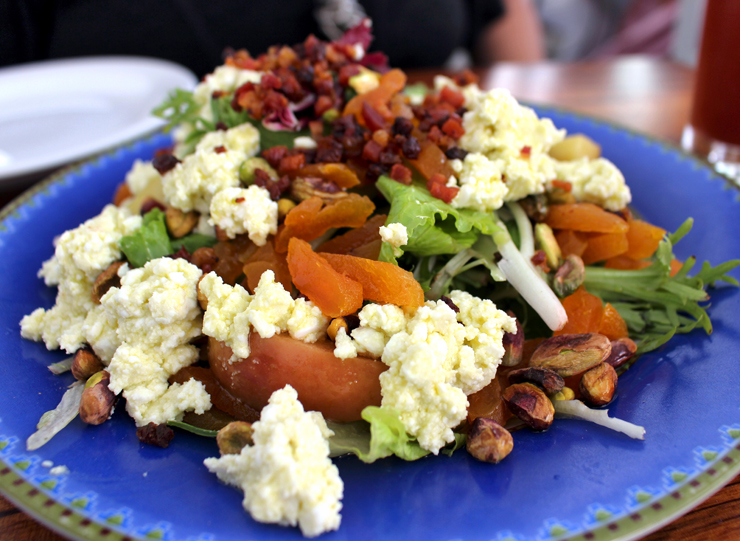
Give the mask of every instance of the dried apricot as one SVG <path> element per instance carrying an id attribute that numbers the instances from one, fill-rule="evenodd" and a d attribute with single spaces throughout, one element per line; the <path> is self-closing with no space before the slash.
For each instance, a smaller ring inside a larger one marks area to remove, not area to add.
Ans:
<path id="1" fill-rule="evenodd" d="M 625 338 L 629 336 L 626 323 L 619 313 L 609 302 L 604 307 L 602 317 L 597 332 L 606 336 L 611 340 L 616 340 L 620 338 Z"/>
<path id="2" fill-rule="evenodd" d="M 351 314 L 355 312 L 362 306 L 363 296 L 363 286 L 358 282 L 334 269 L 330 263 L 320 255 L 315 253 L 308 242 L 294 237 L 290 239 L 288 249 L 287 261 L 292 280 L 297 289 L 321 309 L 324 314 L 332 318 Z"/>
<path id="3" fill-rule="evenodd" d="M 379 232 L 379 228 L 386 222 L 387 215 L 375 215 L 359 228 L 355 228 L 324 243 L 318 247 L 317 252 L 323 252 L 341 254 L 351 254 L 352 250 L 369 243 L 381 239 Z"/>
<path id="4" fill-rule="evenodd" d="M 575 293 L 563 299 L 562 303 L 568 316 L 568 320 L 565 326 L 561 329 L 554 332 L 554 335 L 590 333 L 591 332 L 597 332 L 602 318 L 603 310 L 602 301 L 597 297 L 589 293 L 581 286 Z"/>
<path id="5" fill-rule="evenodd" d="M 553 229 L 568 229 L 577 231 L 607 233 L 626 233 L 628 229 L 628 223 L 618 215 L 611 213 L 592 203 L 572 203 L 568 204 L 551 205 L 549 213 L 545 222 Z"/>
<path id="6" fill-rule="evenodd" d="M 659 244 L 666 232 L 664 229 L 655 226 L 641 220 L 634 219 L 629 221 L 629 228 L 626 235 L 628 243 L 628 248 L 623 255 L 636 260 L 648 258 L 652 256 L 657 249 Z"/>
<path id="7" fill-rule="evenodd" d="M 582 255 L 583 262 L 587 265 L 623 254 L 628 249 L 628 243 L 626 233 L 606 233 L 602 234 L 589 234 L 587 247 Z"/>

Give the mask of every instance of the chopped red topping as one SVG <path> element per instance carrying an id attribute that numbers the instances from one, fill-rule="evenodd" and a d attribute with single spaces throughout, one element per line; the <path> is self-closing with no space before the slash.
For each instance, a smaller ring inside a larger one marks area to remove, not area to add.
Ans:
<path id="1" fill-rule="evenodd" d="M 391 169 L 390 173 L 390 177 L 394 180 L 401 183 L 406 185 L 410 185 L 412 181 L 412 173 L 410 169 L 401 164 L 394 164 Z"/>
<path id="2" fill-rule="evenodd" d="M 555 179 L 557 180 L 553 180 L 551 184 L 554 188 L 558 188 L 563 190 L 567 192 L 571 192 L 572 190 L 572 185 L 570 182 L 559 180 Z"/>
<path id="3" fill-rule="evenodd" d="M 239 197 L 234 200 L 235 203 L 241 203 L 245 201 L 245 198 L 243 197 Z"/>
<path id="4" fill-rule="evenodd" d="M 428 184 L 429 189 L 432 196 L 437 198 L 449 204 L 457 195 L 460 189 L 456 187 L 448 187 L 441 183 L 436 182 L 432 183 L 431 180 Z M 432 187 L 429 187 L 430 183 Z"/>
<path id="5" fill-rule="evenodd" d="M 323 95 L 319 96 L 314 106 L 315 115 L 319 116 L 323 115 L 325 112 L 333 108 L 334 102 L 329 96 Z"/>
<path id="6" fill-rule="evenodd" d="M 155 208 L 157 208 L 164 212 L 166 211 L 166 207 L 164 204 L 153 198 L 149 197 L 142 204 L 140 209 L 140 213 L 142 216 L 146 214 Z"/>
<path id="7" fill-rule="evenodd" d="M 363 148 L 362 157 L 367 160 L 373 162 L 377 162 L 380 158 L 380 154 L 383 148 L 379 143 L 372 139 L 366 143 Z"/>
<path id="8" fill-rule="evenodd" d="M 349 84 L 349 79 L 354 76 L 360 73 L 360 66 L 357 64 L 348 64 L 339 69 L 338 80 L 341 85 L 346 86 Z"/>
<path id="9" fill-rule="evenodd" d="M 293 155 L 287 155 L 280 160 L 279 168 L 278 168 L 281 174 L 295 171 L 299 169 L 305 165 L 305 157 L 303 153 L 298 153 Z"/>
<path id="10" fill-rule="evenodd" d="M 227 152 L 227 148 L 222 145 L 220 146 L 214 147 L 214 152 L 217 153 L 223 153 Z"/>
<path id="11" fill-rule="evenodd" d="M 175 156 L 170 153 L 158 153 L 152 161 L 152 166 L 162 175 L 175 167 L 180 161 Z"/>
<path id="12" fill-rule="evenodd" d="M 362 102 L 362 116 L 366 125 L 372 132 L 384 128 L 385 122 L 381 114 L 366 101 Z"/>
<path id="13" fill-rule="evenodd" d="M 451 137 L 456 140 L 464 135 L 465 131 L 461 123 L 456 120 L 449 119 L 442 125 L 442 131 L 447 135 Z"/>
<path id="14" fill-rule="evenodd" d="M 546 261 L 546 253 L 542 250 L 537 250 L 531 258 L 532 264 L 538 267 L 542 268 L 545 273 L 549 273 L 550 269 Z"/>
<path id="15" fill-rule="evenodd" d="M 281 145 L 269 148 L 262 151 L 262 157 L 268 161 L 273 168 L 277 168 L 279 165 L 282 159 L 286 155 L 288 150 L 286 146 Z"/>
<path id="16" fill-rule="evenodd" d="M 522 157 L 527 158 L 530 156 L 531 152 L 531 147 L 529 146 L 525 146 L 521 149 L 520 153 Z"/>
<path id="17" fill-rule="evenodd" d="M 464 105 L 465 99 L 462 93 L 459 92 L 448 87 L 444 87 L 441 92 L 440 95 L 441 100 L 450 104 L 456 109 Z"/>

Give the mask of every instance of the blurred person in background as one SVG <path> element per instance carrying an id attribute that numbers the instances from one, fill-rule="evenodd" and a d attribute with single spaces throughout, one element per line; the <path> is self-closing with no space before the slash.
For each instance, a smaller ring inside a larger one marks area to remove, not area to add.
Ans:
<path id="1" fill-rule="evenodd" d="M 256 56 L 275 44 L 296 44 L 312 33 L 323 39 L 335 39 L 366 16 L 372 19 L 375 38 L 370 50 L 384 51 L 389 57 L 391 65 L 403 68 L 444 67 L 455 69 L 498 61 L 535 61 L 544 58 L 544 36 L 537 12 L 530 0 L 280 0 L 235 2 L 231 0 L 3 0 L 0 4 L 0 66 L 47 59 L 93 55 L 132 55 L 160 57 L 186 66 L 201 77 L 221 63 L 225 48 L 246 49 Z"/>

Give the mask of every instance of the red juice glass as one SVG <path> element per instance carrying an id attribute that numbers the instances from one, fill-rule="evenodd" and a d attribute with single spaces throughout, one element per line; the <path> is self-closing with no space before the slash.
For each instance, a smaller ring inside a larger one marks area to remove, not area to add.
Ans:
<path id="1" fill-rule="evenodd" d="M 706 10 L 690 120 L 683 133 L 682 147 L 706 158 L 720 172 L 740 182 L 740 0 L 707 0 Z"/>

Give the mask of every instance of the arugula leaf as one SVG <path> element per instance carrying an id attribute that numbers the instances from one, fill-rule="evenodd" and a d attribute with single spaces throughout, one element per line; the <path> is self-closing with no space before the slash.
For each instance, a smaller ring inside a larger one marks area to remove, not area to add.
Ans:
<path id="1" fill-rule="evenodd" d="M 159 208 L 154 208 L 144 216 L 141 228 L 130 235 L 122 237 L 120 241 L 120 247 L 132 267 L 140 267 L 150 260 L 169 255 L 173 253 L 172 247 L 166 229 L 164 213 Z"/>
<path id="2" fill-rule="evenodd" d="M 612 304 L 626 322 L 632 336 L 638 344 L 638 353 L 650 351 L 664 344 L 677 333 L 687 333 L 700 326 L 708 334 L 712 333 L 712 325 L 704 306 L 698 304 L 709 300 L 705 288 L 720 280 L 738 286 L 738 280 L 725 274 L 739 265 L 740 260 L 731 260 L 714 267 L 705 261 L 699 273 L 691 277 L 687 275 L 696 263 L 695 257 L 690 257 L 675 276 L 670 276 L 673 253 L 673 244 L 677 242 L 691 230 L 693 220 L 689 218 L 672 234 L 663 239 L 654 255 L 650 266 L 640 270 L 621 270 L 587 266 L 584 285 L 589 292 Z"/>
<path id="3" fill-rule="evenodd" d="M 198 120 L 202 120 L 199 115 L 200 110 L 200 106 L 195 100 L 192 92 L 187 91 L 180 89 L 175 89 L 163 102 L 152 111 L 152 114 L 167 121 L 165 131 L 168 131 L 182 123 L 189 123 L 195 125 Z"/>
<path id="4" fill-rule="evenodd" d="M 473 245 L 481 233 L 490 235 L 502 229 L 497 225 L 494 215 L 466 209 L 456 209 L 431 195 L 426 188 L 418 183 L 407 186 L 393 180 L 386 176 L 381 176 L 375 185 L 391 204 L 386 223 L 402 223 L 407 229 L 409 241 L 402 249 L 418 256 L 445 254 L 455 254 Z M 384 242 L 380 252 L 379 260 L 396 263 L 392 248 Z"/>
<path id="5" fill-rule="evenodd" d="M 408 435 L 400 419 L 400 413 L 393 408 L 369 406 L 362 410 L 362 417 L 366 422 L 361 421 L 342 424 L 330 423 L 329 426 L 336 434 L 329 440 L 332 456 L 350 453 L 354 454 L 364 462 L 371 463 L 379 459 L 394 455 L 405 460 L 410 461 L 418 459 L 430 453 L 421 448 L 415 438 Z"/>
<path id="6" fill-rule="evenodd" d="M 178 251 L 183 247 L 191 254 L 200 247 L 213 247 L 218 241 L 215 237 L 194 233 L 178 239 L 171 240 L 171 244 L 173 253 Z"/>
<path id="7" fill-rule="evenodd" d="M 218 431 L 214 430 L 205 429 L 180 421 L 176 421 L 167 421 L 166 425 L 173 427 L 179 428 L 192 433 L 203 437 L 216 438 Z"/>

